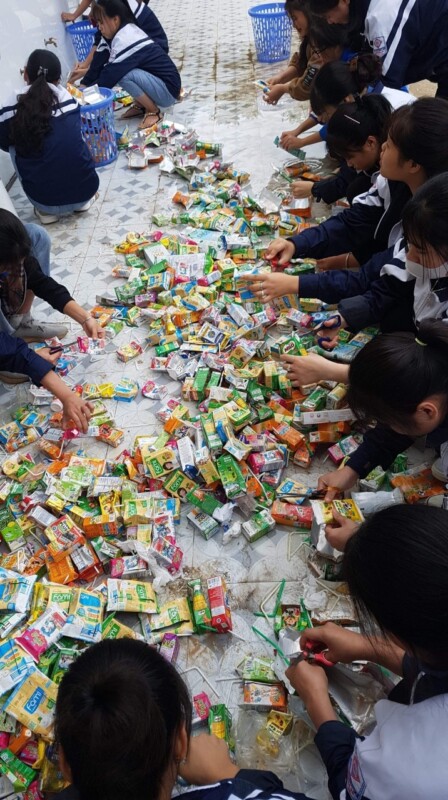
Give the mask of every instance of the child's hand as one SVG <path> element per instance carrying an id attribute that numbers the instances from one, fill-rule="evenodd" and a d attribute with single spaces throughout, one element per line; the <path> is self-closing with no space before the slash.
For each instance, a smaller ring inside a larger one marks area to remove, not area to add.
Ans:
<path id="1" fill-rule="evenodd" d="M 365 648 L 365 641 L 364 637 L 357 633 L 348 630 L 332 622 L 329 622 L 315 628 L 306 629 L 301 637 L 300 642 L 301 647 L 304 648 L 307 642 L 320 643 L 325 646 L 325 657 L 334 663 L 351 663 L 356 660 L 363 657 L 363 648 Z"/>
<path id="2" fill-rule="evenodd" d="M 273 77 L 268 79 L 266 82 L 270 87 L 274 86 L 282 82 L 279 76 L 275 76 Z"/>
<path id="3" fill-rule="evenodd" d="M 298 664 L 290 666 L 286 671 L 286 676 L 294 688 L 306 705 L 315 698 L 316 695 L 323 695 L 328 694 L 328 680 L 324 669 L 317 664 L 302 660 Z"/>
<path id="4" fill-rule="evenodd" d="M 331 373 L 332 367 L 332 363 L 322 356 L 312 353 L 306 356 L 296 356 L 282 355 L 281 360 L 287 369 L 289 378 L 293 386 L 298 387 L 304 386 L 318 382 L 322 380 L 332 380 Z"/>
<path id="5" fill-rule="evenodd" d="M 62 12 L 61 15 L 61 20 L 64 22 L 73 22 L 75 21 L 77 17 L 74 13 L 66 12 Z"/>
<path id="6" fill-rule="evenodd" d="M 91 404 L 79 397 L 76 393 L 70 392 L 68 395 L 61 399 L 63 404 L 63 428 L 66 430 L 74 427 L 86 434 L 88 427 L 88 423 L 91 416 L 92 408 Z"/>
<path id="7" fill-rule="evenodd" d="M 280 142 L 283 148 L 285 145 L 285 143 L 288 137 L 293 137 L 297 136 L 297 129 L 295 129 L 291 131 L 283 131 L 280 137 Z"/>
<path id="8" fill-rule="evenodd" d="M 250 288 L 256 296 L 259 301 L 263 303 L 270 303 L 273 299 L 298 292 L 298 277 L 287 275 L 280 273 L 263 273 L 258 275 L 247 275 L 247 282 Z"/>
<path id="9" fill-rule="evenodd" d="M 348 326 L 345 320 L 340 314 L 340 325 L 337 327 L 331 327 L 335 324 L 331 319 L 324 322 L 319 334 L 319 343 L 322 348 L 327 350 L 331 350 L 335 348 L 337 344 L 339 330 L 345 329 Z"/>
<path id="10" fill-rule="evenodd" d="M 353 469 L 348 466 L 345 466 L 340 469 L 321 475 L 318 481 L 318 489 L 326 490 L 326 494 L 324 500 L 328 502 L 332 501 L 339 492 L 344 492 L 352 487 L 358 479 L 358 475 Z"/>
<path id="11" fill-rule="evenodd" d="M 291 191 L 294 198 L 299 199 L 304 199 L 312 196 L 313 183 L 310 181 L 299 180 L 295 181 L 291 184 Z"/>
<path id="12" fill-rule="evenodd" d="M 333 510 L 333 522 L 326 525 L 325 530 L 326 539 L 332 547 L 341 552 L 344 552 L 347 542 L 357 531 L 360 524 L 348 519 L 335 510 Z"/>
<path id="13" fill-rule="evenodd" d="M 302 140 L 294 135 L 289 134 L 284 137 L 284 140 L 282 136 L 280 141 L 281 145 L 285 150 L 300 149 L 302 146 Z"/>
<path id="14" fill-rule="evenodd" d="M 89 338 L 96 339 L 101 339 L 105 338 L 105 332 L 98 323 L 97 319 L 91 318 L 84 323 L 82 327 L 84 331 Z"/>
<path id="15" fill-rule="evenodd" d="M 287 90 L 285 86 L 281 84 L 276 84 L 278 85 L 273 86 L 270 90 L 263 93 L 263 98 L 266 103 L 272 105 L 276 105 L 281 98 Z"/>
<path id="16" fill-rule="evenodd" d="M 295 246 L 293 242 L 280 237 L 272 241 L 268 246 L 265 256 L 267 260 L 271 260 L 277 258 L 280 266 L 288 263 L 295 255 Z"/>
<path id="17" fill-rule="evenodd" d="M 235 777 L 239 769 L 230 759 L 228 747 L 225 741 L 209 734 L 204 733 L 190 739 L 188 753 L 185 762 L 179 765 L 179 775 L 191 785 L 208 785 L 226 779 L 231 779 Z"/>
<path id="18" fill-rule="evenodd" d="M 55 353 L 50 353 L 50 348 L 42 348 L 37 351 L 37 354 L 52 364 L 55 365 L 59 359 L 61 355 L 62 351 L 59 351 Z"/>

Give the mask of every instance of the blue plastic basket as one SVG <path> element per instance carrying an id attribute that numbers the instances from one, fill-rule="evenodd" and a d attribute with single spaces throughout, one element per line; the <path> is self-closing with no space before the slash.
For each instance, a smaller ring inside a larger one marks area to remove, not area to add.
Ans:
<path id="1" fill-rule="evenodd" d="M 114 92 L 107 88 L 102 87 L 98 88 L 105 100 L 92 105 L 85 105 L 81 107 L 81 129 L 83 138 L 89 148 L 96 167 L 104 166 L 116 160 L 118 153 L 113 114 L 113 108 Z"/>
<path id="2" fill-rule="evenodd" d="M 87 21 L 80 21 L 66 26 L 66 30 L 70 35 L 75 52 L 78 61 L 84 61 L 87 57 L 94 43 L 94 40 L 97 29 L 94 27 Z"/>
<path id="3" fill-rule="evenodd" d="M 292 28 L 291 20 L 285 11 L 284 3 L 268 3 L 248 9 L 251 17 L 258 62 L 273 63 L 288 59 L 290 55 Z"/>

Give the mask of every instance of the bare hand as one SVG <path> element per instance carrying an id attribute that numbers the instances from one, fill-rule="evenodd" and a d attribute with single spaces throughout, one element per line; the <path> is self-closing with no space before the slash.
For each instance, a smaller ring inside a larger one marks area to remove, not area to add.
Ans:
<path id="1" fill-rule="evenodd" d="M 98 321 L 92 318 L 86 321 L 82 326 L 84 331 L 89 338 L 96 339 L 101 339 L 105 338 L 105 332 L 98 323 Z"/>
<path id="2" fill-rule="evenodd" d="M 291 184 L 291 191 L 294 198 L 299 199 L 304 199 L 308 198 L 312 196 L 313 183 L 310 181 L 299 180 L 295 181 Z"/>
<path id="3" fill-rule="evenodd" d="M 289 378 L 293 386 L 298 387 L 304 386 L 318 382 L 322 380 L 333 380 L 327 375 L 331 373 L 332 364 L 325 357 L 312 353 L 306 356 L 296 356 L 282 355 L 281 359 L 287 369 Z"/>
<path id="4" fill-rule="evenodd" d="M 290 294 L 297 294 L 298 288 L 298 277 L 287 275 L 280 273 L 264 273 L 256 275 L 247 275 L 247 281 L 250 288 L 261 303 L 270 303 L 273 299 Z"/>
<path id="5" fill-rule="evenodd" d="M 338 342 L 338 338 L 339 330 L 347 328 L 347 324 L 343 317 L 339 314 L 340 320 L 340 325 L 337 327 L 333 327 L 335 321 L 330 319 L 324 322 L 322 327 L 319 332 L 318 343 L 323 349 L 330 350 L 334 349 Z"/>
<path id="6" fill-rule="evenodd" d="M 92 407 L 90 403 L 79 397 L 76 393 L 71 392 L 63 400 L 63 428 L 66 430 L 74 427 L 86 434 L 88 427 L 88 423 L 91 417 Z"/>
<path id="7" fill-rule="evenodd" d="M 271 87 L 270 90 L 263 93 L 263 98 L 266 103 L 272 105 L 276 105 L 286 91 L 285 87 L 282 84 L 278 84 Z"/>
<path id="8" fill-rule="evenodd" d="M 285 142 L 288 136 L 289 137 L 296 137 L 298 134 L 298 129 L 295 129 L 291 131 L 283 131 L 280 137 L 280 142 L 283 148 L 285 146 Z"/>
<path id="9" fill-rule="evenodd" d="M 191 785 L 206 785 L 226 779 L 234 778 L 239 769 L 230 759 L 228 747 L 225 741 L 204 733 L 190 739 L 186 761 L 179 766 L 179 775 Z"/>
<path id="10" fill-rule="evenodd" d="M 295 256 L 295 246 L 293 242 L 282 238 L 278 238 L 269 243 L 265 256 L 267 260 L 271 260 L 276 257 L 280 266 L 286 264 Z"/>
<path id="11" fill-rule="evenodd" d="M 328 693 L 328 680 L 324 669 L 317 664 L 302 660 L 298 664 L 290 666 L 286 671 L 286 676 L 299 696 L 303 699 L 305 703 L 317 695 L 323 695 Z"/>
<path id="12" fill-rule="evenodd" d="M 77 18 L 75 14 L 68 12 L 62 12 L 61 15 L 61 20 L 64 22 L 74 22 Z"/>
<path id="13" fill-rule="evenodd" d="M 326 525 L 325 530 L 326 539 L 332 547 L 340 552 L 344 552 L 347 542 L 357 531 L 360 524 L 348 519 L 335 510 L 333 510 L 333 522 Z"/>
<path id="14" fill-rule="evenodd" d="M 363 657 L 363 649 L 365 646 L 365 640 L 363 636 L 348 630 L 332 622 L 328 622 L 321 626 L 306 630 L 303 634 L 300 640 L 301 647 L 304 648 L 307 642 L 319 643 L 323 645 L 325 649 L 325 657 L 334 662 L 351 663 L 356 660 Z"/>
<path id="15" fill-rule="evenodd" d="M 333 500 L 339 492 L 344 492 L 350 489 L 355 484 L 358 479 L 358 475 L 353 469 L 348 466 L 345 466 L 340 469 L 321 475 L 318 481 L 318 489 L 326 490 L 325 502 L 329 502 Z"/>
<path id="16" fill-rule="evenodd" d="M 50 348 L 42 348 L 37 351 L 37 354 L 52 364 L 55 365 L 61 356 L 62 352 L 63 351 L 59 351 L 55 353 L 50 353 Z"/>
<path id="17" fill-rule="evenodd" d="M 283 135 L 280 141 L 282 146 L 285 150 L 300 149 L 303 145 L 302 140 L 293 135 L 289 134 L 283 138 Z"/>

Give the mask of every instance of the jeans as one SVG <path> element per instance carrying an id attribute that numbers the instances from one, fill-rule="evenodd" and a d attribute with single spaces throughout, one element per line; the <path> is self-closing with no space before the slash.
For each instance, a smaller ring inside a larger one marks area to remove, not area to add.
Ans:
<path id="1" fill-rule="evenodd" d="M 51 238 L 42 226 L 32 223 L 25 223 L 24 225 L 31 242 L 31 255 L 35 257 L 45 275 L 50 276 L 50 258 Z M 10 324 L 7 317 L 3 313 L 0 305 L 0 332 L 11 334 L 15 333 L 14 329 Z"/>
<path id="2" fill-rule="evenodd" d="M 89 201 L 84 201 L 81 203 L 64 205 L 62 206 L 46 206 L 37 202 L 27 195 L 24 189 L 25 194 L 32 205 L 43 214 L 48 214 L 58 216 L 65 216 L 77 211 L 83 210 Z M 15 170 L 18 177 L 21 180 L 20 174 L 17 165 L 15 155 L 15 148 L 11 146 L 9 149 L 10 156 Z"/>
<path id="3" fill-rule="evenodd" d="M 159 78 L 141 69 L 133 69 L 121 79 L 120 84 L 124 90 L 134 98 L 144 94 L 148 96 L 160 108 L 166 108 L 174 104 L 177 100 L 169 92 L 164 82 Z"/>

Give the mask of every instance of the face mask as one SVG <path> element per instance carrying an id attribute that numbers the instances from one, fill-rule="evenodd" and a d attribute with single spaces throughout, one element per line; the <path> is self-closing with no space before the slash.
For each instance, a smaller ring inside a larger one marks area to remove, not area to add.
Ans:
<path id="1" fill-rule="evenodd" d="M 423 266 L 419 263 L 406 259 L 406 271 L 414 277 L 419 279 L 434 280 L 448 277 L 448 261 L 435 268 L 430 269 Z"/>

